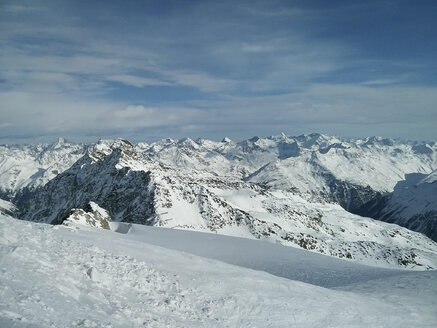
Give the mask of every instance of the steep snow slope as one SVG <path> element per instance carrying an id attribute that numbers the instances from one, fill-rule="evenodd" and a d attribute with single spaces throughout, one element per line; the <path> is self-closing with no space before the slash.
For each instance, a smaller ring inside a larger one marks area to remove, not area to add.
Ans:
<path id="1" fill-rule="evenodd" d="M 393 192 L 381 198 L 364 205 L 357 212 L 363 215 L 370 216 L 388 222 L 399 224 L 415 231 L 421 232 L 433 239 L 437 241 L 437 169 L 428 175 L 422 174 L 409 174 L 405 176 L 405 180 L 399 182 L 395 187 Z"/>
<path id="2" fill-rule="evenodd" d="M 98 206 L 107 211 L 112 220 L 175 228 L 215 232 L 223 234 L 268 240 L 290 246 L 295 246 L 339 257 L 362 261 L 370 264 L 384 266 L 398 266 L 424 269 L 437 267 L 436 254 L 437 244 L 423 236 L 406 229 L 350 214 L 337 205 L 312 203 L 285 191 L 270 192 L 256 185 L 228 178 L 215 177 L 197 172 L 176 170 L 151 159 L 142 152 L 136 151 L 133 145 L 123 140 L 110 144 L 100 143 L 91 148 L 88 153 L 71 167 L 44 186 L 39 188 L 21 203 L 21 217 L 27 220 L 61 224 L 66 219 L 80 221 L 89 221 L 98 226 L 107 225 L 108 219 L 88 207 Z"/>
<path id="3" fill-rule="evenodd" d="M 431 327 L 436 321 L 436 271 L 418 272 L 380 269 L 362 266 L 298 250 L 255 241 L 173 230 L 159 230 L 161 244 L 168 242 L 187 251 L 188 245 L 204 244 L 205 237 L 218 247 L 209 247 L 202 255 L 214 257 L 219 254 L 223 260 L 232 259 L 236 265 L 243 259 L 241 267 L 148 244 L 147 239 L 158 231 L 148 232 L 148 227 L 134 225 L 128 233 L 123 234 L 101 229 L 54 226 L 14 220 L 6 216 L 0 216 L 0 296 L 0 326 L 9 327 L 170 327 L 407 327 Z M 292 268 L 287 279 L 244 268 L 257 251 L 261 253 L 258 264 L 266 268 Z M 262 251 L 264 246 L 275 247 L 275 259 L 270 258 Z M 298 281 L 302 279 L 317 282 L 318 286 Z M 293 267 L 288 264 L 289 259 L 293 259 Z M 330 289 L 323 287 L 336 286 Z"/>
<path id="4" fill-rule="evenodd" d="M 26 187 L 33 189 L 39 185 L 43 185 L 60 173 L 69 167 L 85 153 L 86 146 L 67 142 L 62 137 L 58 141 L 52 144 L 26 145 L 0 145 L 0 197 L 7 198 L 13 198 L 17 192 Z"/>

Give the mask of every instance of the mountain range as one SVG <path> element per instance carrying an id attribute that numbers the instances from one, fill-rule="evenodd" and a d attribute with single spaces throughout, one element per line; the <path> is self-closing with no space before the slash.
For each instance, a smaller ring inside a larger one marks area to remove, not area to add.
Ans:
<path id="1" fill-rule="evenodd" d="M 192 140 L 188 138 L 180 140 L 165 139 L 151 144 L 143 143 L 133 144 L 126 140 L 104 140 L 88 145 L 70 143 L 62 139 L 51 145 L 0 146 L 0 188 L 2 198 L 15 204 L 17 216 L 26 220 L 56 224 L 80 222 L 105 228 L 113 221 L 209 232 L 264 240 L 375 265 L 417 268 L 437 268 L 437 244 L 411 228 L 436 240 L 437 186 L 435 175 L 437 164 L 437 146 L 435 142 L 414 142 L 380 138 L 346 139 L 318 134 L 303 135 L 295 137 L 282 135 L 265 138 L 255 137 L 238 143 L 226 138 L 219 142 L 204 139 Z M 397 224 L 384 223 L 368 217 Z"/>

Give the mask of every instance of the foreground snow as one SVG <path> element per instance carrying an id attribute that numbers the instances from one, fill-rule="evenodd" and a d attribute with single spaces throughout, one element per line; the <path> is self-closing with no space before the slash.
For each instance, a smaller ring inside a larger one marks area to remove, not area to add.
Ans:
<path id="1" fill-rule="evenodd" d="M 436 309 L 437 271 L 419 272 L 368 267 L 305 251 L 258 241 L 185 231 L 113 224 L 112 228 L 124 233 L 87 227 L 71 226 L 55 226 L 19 221 L 2 214 L 0 218 L 0 327 L 7 327 L 169 327 L 371 327 L 430 327 L 437 322 Z M 282 278 L 257 269 L 275 274 L 284 273 Z M 221 261 L 232 262 L 234 266 Z M 204 258 L 216 258 L 222 261 Z"/>

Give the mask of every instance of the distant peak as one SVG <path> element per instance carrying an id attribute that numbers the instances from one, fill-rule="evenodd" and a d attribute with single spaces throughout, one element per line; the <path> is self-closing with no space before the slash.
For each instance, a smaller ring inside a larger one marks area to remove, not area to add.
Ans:
<path id="1" fill-rule="evenodd" d="M 312 133 L 307 136 L 313 139 L 317 139 L 323 136 L 322 134 L 318 133 Z"/>
<path id="2" fill-rule="evenodd" d="M 178 142 L 178 145 L 183 147 L 186 148 L 198 149 L 199 145 L 194 141 L 190 138 L 187 137 L 187 138 L 180 139 Z"/>
<path id="3" fill-rule="evenodd" d="M 188 143 L 192 143 L 194 142 L 191 138 L 187 137 L 183 138 L 178 141 L 179 144 Z"/>
<path id="4" fill-rule="evenodd" d="M 282 132 L 278 135 L 277 135 L 269 137 L 269 139 L 276 140 L 274 141 L 281 142 L 286 142 L 290 141 L 290 137 L 283 132 Z"/>
<path id="5" fill-rule="evenodd" d="M 59 137 L 58 140 L 53 143 L 51 147 L 53 149 L 57 149 L 61 147 L 67 143 L 66 139 L 62 137 Z"/>
<path id="6" fill-rule="evenodd" d="M 133 148 L 134 147 L 134 143 L 133 145 L 129 140 L 121 138 L 120 138 L 116 141 L 118 141 L 125 145 L 129 146 Z"/>
<path id="7" fill-rule="evenodd" d="M 233 141 L 229 138 L 227 137 L 224 137 L 221 142 L 224 143 L 229 143 Z"/>

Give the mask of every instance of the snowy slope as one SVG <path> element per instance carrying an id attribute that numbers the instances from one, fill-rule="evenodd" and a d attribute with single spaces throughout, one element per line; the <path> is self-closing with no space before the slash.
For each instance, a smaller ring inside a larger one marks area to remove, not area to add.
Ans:
<path id="1" fill-rule="evenodd" d="M 417 272 L 373 268 L 278 245 L 216 235 L 146 227 L 133 225 L 128 233 L 123 234 L 97 228 L 53 226 L 16 220 L 0 215 L 0 265 L 0 326 L 5 327 L 197 327 L 420 327 L 431 327 L 436 321 L 436 271 Z M 264 268 L 287 273 L 287 278 L 279 277 L 259 270 Z M 201 249 L 204 258 L 186 253 Z M 213 246 L 202 249 L 195 245 L 204 244 L 207 239 Z M 149 244 L 147 239 L 156 236 L 152 242 L 159 242 L 162 247 Z M 217 258 L 235 265 L 227 264 L 204 257 Z"/>
<path id="2" fill-rule="evenodd" d="M 21 219 L 51 223 L 61 223 L 65 220 L 92 221 L 94 226 L 108 225 L 108 219 L 102 220 L 102 215 L 97 215 L 95 209 L 89 209 L 93 203 L 109 213 L 110 220 L 173 228 L 212 232 L 228 235 L 260 239 L 306 249 L 334 256 L 376 265 L 394 267 L 398 266 L 418 269 L 437 268 L 437 244 L 422 235 L 403 228 L 350 214 L 338 205 L 309 202 L 298 196 L 285 191 L 268 191 L 256 185 L 227 177 L 212 177 L 207 174 L 174 169 L 152 159 L 123 139 L 111 144 L 97 144 L 83 157 L 70 168 L 33 193 L 21 203 Z"/>
<path id="3" fill-rule="evenodd" d="M 412 174 L 406 175 L 405 180 L 399 182 L 395 187 L 393 192 L 381 198 L 364 205 L 358 211 L 358 213 L 376 218 L 383 221 L 395 223 L 425 234 L 434 240 L 437 240 L 437 169 L 428 175 L 422 174 Z"/>
<path id="4" fill-rule="evenodd" d="M 40 185 L 43 185 L 77 161 L 85 152 L 86 145 L 69 143 L 60 137 L 58 141 L 52 144 L 26 145 L 0 145 L 0 197 L 7 198 L 13 198 L 17 192 L 26 187 L 32 189 Z"/>

